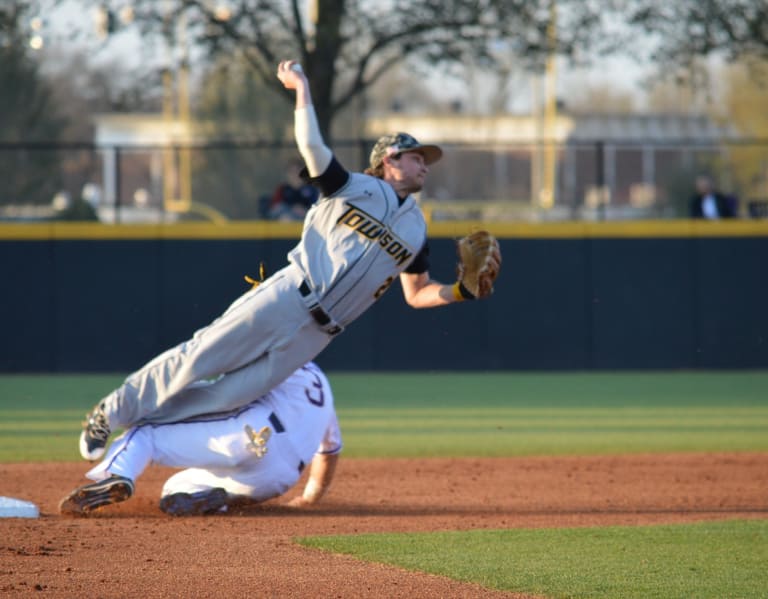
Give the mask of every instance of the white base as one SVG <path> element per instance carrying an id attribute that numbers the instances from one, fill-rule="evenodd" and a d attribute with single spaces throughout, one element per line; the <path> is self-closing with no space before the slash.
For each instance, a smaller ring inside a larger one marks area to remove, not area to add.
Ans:
<path id="1" fill-rule="evenodd" d="M 0 518 L 16 517 L 17 518 L 35 518 L 39 517 L 39 508 L 33 503 L 18 499 L 7 497 L 0 497 Z"/>

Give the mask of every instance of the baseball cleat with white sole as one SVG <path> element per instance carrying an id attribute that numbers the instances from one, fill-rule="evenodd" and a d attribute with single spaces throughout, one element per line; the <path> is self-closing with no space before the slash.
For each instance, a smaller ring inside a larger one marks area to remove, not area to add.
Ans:
<path id="1" fill-rule="evenodd" d="M 134 492 L 134 484 L 132 480 L 121 476 L 113 475 L 106 479 L 85 485 L 76 489 L 61 501 L 59 505 L 60 514 L 79 515 L 84 515 L 105 506 L 121 502 L 130 498 Z"/>
<path id="2" fill-rule="evenodd" d="M 86 415 L 86 420 L 83 424 L 83 430 L 80 436 L 79 445 L 80 454 L 84 459 L 92 461 L 96 460 L 102 457 L 105 452 L 106 444 L 111 432 L 108 420 L 101 405 L 97 405 L 92 412 Z"/>

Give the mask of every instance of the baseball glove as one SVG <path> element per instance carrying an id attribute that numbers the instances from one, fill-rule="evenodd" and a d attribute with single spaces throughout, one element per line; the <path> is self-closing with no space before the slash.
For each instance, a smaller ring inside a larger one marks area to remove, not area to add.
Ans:
<path id="1" fill-rule="evenodd" d="M 493 292 L 493 285 L 498 276 L 502 260 L 498 242 L 495 237 L 488 232 L 480 230 L 473 233 L 457 241 L 457 250 L 458 256 L 456 293 L 460 294 L 462 299 L 468 299 L 485 298 Z"/>

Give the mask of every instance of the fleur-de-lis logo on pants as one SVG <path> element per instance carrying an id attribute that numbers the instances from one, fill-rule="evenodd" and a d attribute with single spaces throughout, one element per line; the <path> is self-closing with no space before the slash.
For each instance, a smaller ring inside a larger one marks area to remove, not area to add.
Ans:
<path id="1" fill-rule="evenodd" d="M 259 459 L 263 457 L 267 452 L 267 442 L 271 436 L 272 432 L 269 426 L 265 426 L 257 432 L 249 425 L 247 423 L 244 428 L 248 441 L 245 447 Z"/>

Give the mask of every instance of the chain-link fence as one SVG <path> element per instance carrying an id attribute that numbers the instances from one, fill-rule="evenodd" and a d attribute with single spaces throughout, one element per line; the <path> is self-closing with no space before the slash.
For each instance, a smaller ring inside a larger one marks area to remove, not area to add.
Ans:
<path id="1" fill-rule="evenodd" d="M 712 143 L 585 141 L 563 144 L 499 144 L 487 145 L 443 143 L 444 158 L 432 168 L 420 200 L 432 220 L 462 219 L 497 220 L 566 220 L 687 218 L 696 177 L 706 172 L 722 191 L 734 197 L 741 217 L 765 218 L 768 204 L 768 139 L 754 139 Z M 88 143 L 40 144 L 0 144 L 0 221 L 30 221 L 60 219 L 81 220 L 96 219 L 106 222 L 169 222 L 192 219 L 205 219 L 214 221 L 267 219 L 275 187 L 286 179 L 286 168 L 298 155 L 293 142 L 245 143 L 214 142 L 188 146 L 98 146 Z M 341 140 L 332 144 L 340 161 L 353 171 L 363 169 L 374 140 Z"/>

